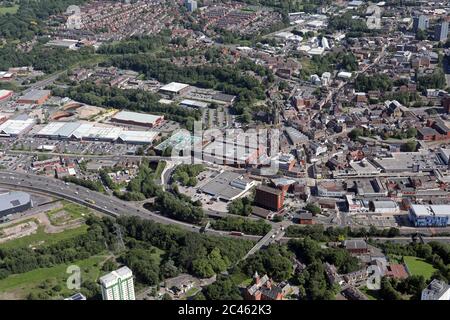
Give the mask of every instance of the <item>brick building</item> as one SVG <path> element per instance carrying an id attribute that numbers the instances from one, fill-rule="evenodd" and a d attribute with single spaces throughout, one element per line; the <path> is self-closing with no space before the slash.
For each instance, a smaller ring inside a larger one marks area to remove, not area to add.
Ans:
<path id="1" fill-rule="evenodd" d="M 284 193 L 282 190 L 273 188 L 265 185 L 261 185 L 256 188 L 255 199 L 255 203 L 260 206 L 264 208 L 272 210 L 277 212 L 280 211 L 283 206 L 284 200 Z"/>
<path id="2" fill-rule="evenodd" d="M 244 293 L 244 300 L 283 300 L 283 289 L 281 285 L 274 284 L 272 280 L 266 275 L 260 278 L 257 272 L 255 272 L 254 279 L 254 283 L 248 287 L 246 289 Z"/>

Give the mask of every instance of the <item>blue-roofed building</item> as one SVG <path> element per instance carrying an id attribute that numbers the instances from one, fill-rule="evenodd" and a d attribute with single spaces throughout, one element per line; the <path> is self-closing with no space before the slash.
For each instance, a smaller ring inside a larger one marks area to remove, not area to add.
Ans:
<path id="1" fill-rule="evenodd" d="M 450 213 L 450 205 L 421 205 L 413 204 L 409 210 L 409 218 L 412 224 L 416 227 L 446 227 L 449 225 Z"/>

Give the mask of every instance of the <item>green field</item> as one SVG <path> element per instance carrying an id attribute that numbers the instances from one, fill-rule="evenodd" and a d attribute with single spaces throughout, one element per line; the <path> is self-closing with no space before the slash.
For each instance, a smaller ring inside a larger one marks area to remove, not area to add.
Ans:
<path id="1" fill-rule="evenodd" d="M 63 207 L 52 210 L 46 213 L 47 215 L 53 225 L 60 225 L 64 223 L 64 219 L 54 216 L 59 212 L 64 211 L 69 215 L 65 220 L 66 222 L 70 221 L 75 220 L 89 216 L 91 212 L 89 208 L 81 206 L 77 204 L 71 203 L 67 201 L 61 201 Z"/>
<path id="2" fill-rule="evenodd" d="M 8 7 L 4 6 L 0 6 L 0 15 L 8 13 L 13 14 L 17 13 L 18 9 L 19 9 L 19 5 L 13 5 L 15 6 Z"/>
<path id="3" fill-rule="evenodd" d="M 426 280 L 430 279 L 432 275 L 436 270 L 432 265 L 426 262 L 422 259 L 417 257 L 409 256 L 404 256 L 403 259 L 406 264 L 411 275 L 422 275 Z"/>
<path id="4" fill-rule="evenodd" d="M 53 244 L 60 241 L 72 238 L 87 232 L 88 226 L 83 223 L 78 227 L 71 229 L 67 229 L 63 231 L 54 233 L 49 233 L 45 232 L 45 225 L 39 225 L 36 233 L 0 244 L 0 248 L 28 247 L 32 247 Z M 57 226 L 65 225 L 65 223 L 70 224 L 74 221 L 91 215 L 92 213 L 88 208 L 65 201 L 61 201 L 62 207 L 51 210 L 46 213 L 52 225 Z M 63 216 L 57 216 L 56 214 L 63 211 L 67 214 Z M 19 223 L 23 223 L 32 219 L 28 219 Z"/>
<path id="5" fill-rule="evenodd" d="M 43 244 L 47 245 L 55 243 L 64 240 L 72 238 L 87 232 L 88 227 L 89 226 L 85 225 L 80 226 L 80 227 L 63 231 L 62 232 L 49 234 L 44 231 L 45 226 L 39 226 L 37 232 L 31 235 L 16 239 L 0 244 L 0 248 L 7 248 L 35 246 L 43 245 Z"/>
<path id="6" fill-rule="evenodd" d="M 12 275 L 0 281 L 0 299 L 25 299 L 29 293 L 47 293 L 56 298 L 67 297 L 74 293 L 78 290 L 69 290 L 66 285 L 67 278 L 70 274 L 66 273 L 67 267 L 72 264 L 80 267 L 82 281 L 87 280 L 96 281 L 101 274 L 101 267 L 103 262 L 107 260 L 108 256 L 103 255 L 99 256 L 95 256 L 69 264 L 63 264 L 48 268 L 42 268 L 33 270 L 25 273 Z"/>

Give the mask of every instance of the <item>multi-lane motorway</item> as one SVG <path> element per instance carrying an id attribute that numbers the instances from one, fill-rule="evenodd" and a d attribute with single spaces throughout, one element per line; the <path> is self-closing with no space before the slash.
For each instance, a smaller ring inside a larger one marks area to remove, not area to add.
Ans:
<path id="1" fill-rule="evenodd" d="M 69 183 L 66 183 L 60 180 L 32 174 L 16 172 L 0 171 L 0 186 L 7 187 L 11 189 L 27 190 L 51 195 L 81 204 L 108 215 L 116 217 L 123 216 L 137 216 L 144 219 L 152 220 L 159 223 L 176 225 L 186 230 L 194 232 L 200 232 L 201 227 L 165 217 L 145 209 L 141 206 L 130 202 L 126 202 L 112 196 L 93 191 L 83 187 Z M 223 236 L 230 236 L 227 232 L 218 231 L 209 229 L 206 233 Z M 244 235 L 243 237 L 250 240 L 259 240 L 259 236 Z"/>
<path id="2" fill-rule="evenodd" d="M 201 227 L 187 223 L 168 218 L 143 208 L 141 204 L 123 201 L 112 196 L 93 191 L 83 187 L 69 183 L 69 184 L 57 179 L 25 173 L 4 171 L 0 171 L 0 187 L 5 187 L 10 189 L 27 190 L 38 193 L 43 193 L 84 205 L 95 210 L 114 217 L 125 216 L 136 216 L 145 219 L 151 220 L 159 223 L 175 225 L 189 231 L 196 232 L 201 232 Z M 206 233 L 213 235 L 220 236 L 237 237 L 258 242 L 249 254 L 256 252 L 263 246 L 268 244 L 272 240 L 272 235 L 280 231 L 274 225 L 272 229 L 265 237 L 250 235 L 237 236 L 231 235 L 227 232 L 207 229 Z M 387 240 L 395 242 L 411 242 L 411 237 L 399 237 L 397 238 L 379 238 L 380 241 Z M 427 237 L 423 239 L 426 242 L 434 240 L 448 242 L 450 242 L 450 237 Z M 283 237 L 284 232 L 281 233 L 282 240 L 286 241 L 290 238 Z"/>

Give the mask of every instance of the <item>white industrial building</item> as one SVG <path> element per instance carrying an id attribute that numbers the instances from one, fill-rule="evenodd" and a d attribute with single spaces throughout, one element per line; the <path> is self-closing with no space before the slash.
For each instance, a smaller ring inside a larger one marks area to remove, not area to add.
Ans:
<path id="1" fill-rule="evenodd" d="M 352 77 L 352 73 L 350 72 L 348 72 L 342 71 L 338 73 L 337 76 L 338 78 L 349 79 Z"/>
<path id="2" fill-rule="evenodd" d="M 54 40 L 50 40 L 48 43 L 44 44 L 47 46 L 51 46 L 64 48 L 72 50 L 75 50 L 79 48 L 78 45 L 79 41 L 78 40 L 68 39 L 58 39 Z"/>
<path id="3" fill-rule="evenodd" d="M 11 137 L 20 135 L 26 132 L 32 128 L 34 124 L 35 123 L 33 119 L 29 118 L 29 119 L 22 120 L 14 119 L 7 120 L 7 121 L 0 125 L 0 136 L 5 137 Z"/>
<path id="4" fill-rule="evenodd" d="M 161 92 L 166 93 L 172 95 L 179 95 L 184 94 L 188 90 L 190 86 L 187 84 L 175 82 L 172 82 L 168 84 L 161 87 L 160 90 Z"/>
<path id="5" fill-rule="evenodd" d="M 96 126 L 90 123 L 82 123 L 78 128 L 73 131 L 71 135 L 76 139 L 83 140 L 106 141 L 113 141 L 117 140 L 122 130 L 121 128 L 114 127 L 110 127 Z"/>
<path id="6" fill-rule="evenodd" d="M 381 200 L 379 201 L 370 201 L 369 205 L 370 211 L 371 211 L 375 213 L 385 214 L 394 213 L 399 213 L 400 209 L 398 205 L 395 201 L 389 200 Z"/>
<path id="7" fill-rule="evenodd" d="M 445 227 L 450 224 L 450 205 L 428 205 L 412 204 L 409 210 L 408 217 L 415 227 Z"/>
<path id="8" fill-rule="evenodd" d="M 132 125 L 151 127 L 153 127 L 159 124 L 163 121 L 164 117 L 159 115 L 154 115 L 145 113 L 141 113 L 126 111 L 120 111 L 111 118 L 111 121 L 121 123 Z"/>
<path id="9" fill-rule="evenodd" d="M 123 131 L 119 134 L 118 141 L 120 142 L 132 144 L 149 144 L 158 136 L 158 132 L 150 131 Z"/>
<path id="10" fill-rule="evenodd" d="M 118 127 L 97 125 L 93 123 L 69 122 L 54 122 L 47 125 L 35 134 L 35 136 L 53 139 L 64 139 L 87 140 L 117 142 L 136 144 L 149 144 L 155 139 L 158 133 L 154 131 L 140 131 L 128 130 Z"/>
<path id="11" fill-rule="evenodd" d="M 208 108 L 209 104 L 205 102 L 193 100 L 187 99 L 180 101 L 180 106 L 183 106 L 192 108 L 203 109 Z"/>

